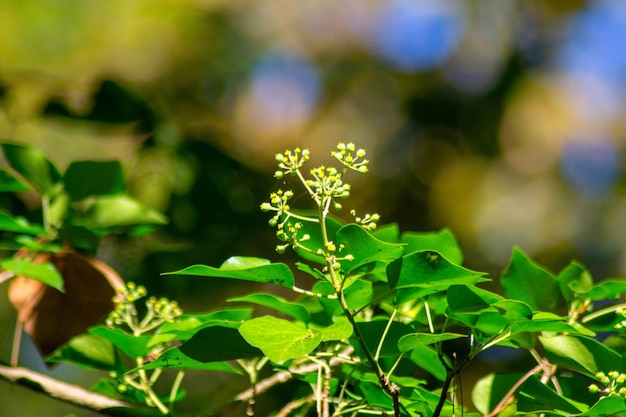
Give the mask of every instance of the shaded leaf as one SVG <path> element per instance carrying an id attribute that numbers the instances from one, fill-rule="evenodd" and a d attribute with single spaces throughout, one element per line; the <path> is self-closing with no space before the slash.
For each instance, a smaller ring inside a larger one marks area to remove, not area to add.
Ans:
<path id="1" fill-rule="evenodd" d="M 31 188 L 16 177 L 10 172 L 4 169 L 0 168 L 0 192 L 18 192 L 29 191 Z"/>
<path id="2" fill-rule="evenodd" d="M 239 331 L 246 341 L 251 345 L 257 347 L 262 350 L 267 357 L 274 362 L 281 363 L 290 359 L 301 357 L 309 353 L 318 346 L 322 339 L 321 334 L 313 332 L 288 321 L 269 316 L 251 319 L 240 326 Z"/>
<path id="3" fill-rule="evenodd" d="M 585 404 L 574 401 L 561 395 L 546 385 L 541 383 L 537 377 L 533 376 L 523 383 L 518 394 L 517 410 L 520 412 L 531 413 L 547 413 L 565 416 L 579 415 L 589 409 Z"/>
<path id="4" fill-rule="evenodd" d="M 566 268 L 561 271 L 557 277 L 557 279 L 561 293 L 567 302 L 570 303 L 575 299 L 578 294 L 589 291 L 593 286 L 593 279 L 587 269 L 581 264 L 577 262 L 571 262 Z"/>
<path id="5" fill-rule="evenodd" d="M 490 373 L 480 378 L 474 385 L 471 396 L 476 409 L 485 415 L 494 409 L 514 384 L 518 382 L 523 375 L 520 373 L 510 373 L 500 374 Z"/>
<path id="6" fill-rule="evenodd" d="M 409 359 L 419 367 L 432 375 L 440 381 L 445 381 L 447 374 L 447 370 L 440 358 L 438 353 L 435 350 L 428 346 L 418 346 L 411 350 Z"/>
<path id="7" fill-rule="evenodd" d="M 109 328 L 102 326 L 98 326 L 89 329 L 89 334 L 95 335 L 103 338 L 109 341 L 127 355 L 132 358 L 142 357 L 147 355 L 151 350 L 150 342 L 152 336 L 148 335 L 139 336 L 135 336 L 120 329 L 114 328 Z"/>
<path id="8" fill-rule="evenodd" d="M 86 227 L 93 230 L 146 225 L 160 225 L 167 224 L 167 218 L 161 213 L 147 207 L 132 197 L 125 195 L 116 195 L 112 196 L 101 196 L 97 197 L 84 216 L 75 222 L 77 225 Z"/>
<path id="9" fill-rule="evenodd" d="M 271 263 L 266 260 L 262 260 L 258 258 L 234 257 L 229 259 L 218 268 L 202 265 L 197 265 L 191 266 L 179 271 L 172 272 L 161 274 L 164 275 L 191 275 L 207 277 L 238 279 L 257 282 L 265 282 L 290 287 L 294 285 L 294 278 L 290 269 L 284 263 Z"/>
<path id="10" fill-rule="evenodd" d="M 122 193 L 124 189 L 124 177 L 121 164 L 117 161 L 76 161 L 71 163 L 65 173 L 64 178 L 65 190 L 68 194 L 71 200 L 76 201 L 81 200 L 89 196 L 98 195 L 109 195 Z"/>
<path id="11" fill-rule="evenodd" d="M 370 352 L 373 353 L 377 351 L 379 344 L 382 340 L 382 346 L 380 350 L 380 357 L 398 357 L 401 353 L 398 347 L 398 341 L 404 336 L 413 333 L 413 329 L 409 325 L 398 322 L 392 322 L 387 331 L 383 341 L 383 335 L 388 324 L 388 320 L 378 319 L 368 322 L 358 322 L 357 326 L 364 342 Z"/>
<path id="12" fill-rule="evenodd" d="M 43 227 L 38 225 L 31 225 L 25 218 L 18 216 L 13 216 L 9 213 L 3 210 L 0 210 L 0 231 L 3 231 L 19 233 L 37 236 L 47 235 L 47 233 Z"/>

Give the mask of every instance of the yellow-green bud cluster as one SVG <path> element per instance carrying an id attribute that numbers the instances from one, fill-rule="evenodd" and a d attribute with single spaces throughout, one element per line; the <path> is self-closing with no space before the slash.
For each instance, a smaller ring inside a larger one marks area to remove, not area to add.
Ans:
<path id="1" fill-rule="evenodd" d="M 355 217 L 355 222 L 359 224 L 364 228 L 368 230 L 373 230 L 377 228 L 377 223 L 380 219 L 380 215 L 376 213 L 372 214 L 367 214 L 362 217 L 357 216 L 355 210 L 351 210 L 351 214 Z"/>
<path id="2" fill-rule="evenodd" d="M 283 153 L 276 154 L 275 158 L 278 163 L 279 170 L 275 172 L 274 177 L 280 179 L 286 174 L 295 175 L 300 168 L 310 159 L 310 153 L 308 149 L 301 150 L 300 148 L 297 148 L 293 151 L 287 150 Z"/>
<path id="3" fill-rule="evenodd" d="M 357 149 L 353 143 L 346 144 L 341 142 L 337 146 L 337 150 L 331 152 L 331 155 L 343 164 L 346 168 L 354 170 L 361 173 L 367 173 L 368 171 L 367 165 L 370 161 L 363 159 L 367 152 L 363 149 Z"/>
<path id="4" fill-rule="evenodd" d="M 331 199 L 338 198 L 348 198 L 350 194 L 350 184 L 347 184 L 342 181 L 342 173 L 339 173 L 335 167 L 326 167 L 322 165 L 322 166 L 312 169 L 310 172 L 314 179 L 305 180 L 305 184 L 314 192 L 314 197 L 318 202 L 322 202 L 329 198 Z"/>
<path id="5" fill-rule="evenodd" d="M 626 374 L 620 373 L 616 371 L 611 371 L 607 374 L 600 372 L 596 373 L 595 376 L 604 387 L 603 389 L 596 384 L 591 384 L 588 388 L 590 392 L 602 394 L 606 396 L 617 396 L 626 398 L 626 387 L 623 386 L 626 381 Z"/>

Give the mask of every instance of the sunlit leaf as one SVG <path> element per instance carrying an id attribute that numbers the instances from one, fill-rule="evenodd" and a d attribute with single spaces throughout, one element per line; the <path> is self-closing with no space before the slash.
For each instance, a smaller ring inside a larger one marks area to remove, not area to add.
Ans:
<path id="1" fill-rule="evenodd" d="M 321 340 L 324 341 L 339 340 L 348 339 L 352 335 L 353 331 L 352 326 L 346 318 L 337 318 L 335 322 L 331 325 L 327 327 L 320 330 L 321 336 Z"/>
<path id="2" fill-rule="evenodd" d="M 25 218 L 18 216 L 14 216 L 4 210 L 0 210 L 0 231 L 5 231 L 33 235 L 38 236 L 42 235 L 46 235 L 47 233 L 43 227 L 38 225 L 31 225 Z"/>
<path id="3" fill-rule="evenodd" d="M 31 188 L 16 177 L 10 172 L 4 169 L 0 168 L 0 192 L 18 192 L 29 191 Z"/>
<path id="4" fill-rule="evenodd" d="M 95 335 L 83 334 L 73 338 L 66 344 L 56 350 L 50 356 L 46 358 L 46 362 L 51 363 L 69 362 L 82 368 L 89 369 L 99 369 L 109 371 L 113 371 L 123 372 L 123 366 L 120 358 L 111 342 L 104 338 Z"/>
<path id="5" fill-rule="evenodd" d="M 607 347 L 595 339 L 583 336 L 573 335 L 556 335 L 554 336 L 540 336 L 539 338 L 545 349 L 547 357 L 551 362 L 594 378 L 597 372 L 603 372 L 607 373 L 612 370 L 622 373 L 626 373 L 626 362 L 618 353 Z"/>
<path id="6" fill-rule="evenodd" d="M 401 235 L 401 243 L 405 243 L 404 252 L 405 255 L 416 251 L 431 250 L 439 253 L 453 263 L 460 265 L 463 263 L 463 255 L 455 237 L 449 229 L 445 228 L 437 232 L 406 232 Z"/>
<path id="7" fill-rule="evenodd" d="M 295 281 L 291 271 L 284 263 L 270 263 L 269 261 L 256 258 L 235 257 L 228 260 L 220 267 L 216 268 L 204 265 L 196 265 L 185 268 L 182 270 L 161 274 L 164 275 L 191 275 L 204 277 L 227 278 L 258 282 L 263 282 L 290 287 L 293 287 Z"/>
<path id="8" fill-rule="evenodd" d="M 151 349 L 150 345 L 151 335 L 135 336 L 120 329 L 109 328 L 102 326 L 98 326 L 89 329 L 89 334 L 95 335 L 103 338 L 109 341 L 127 355 L 132 358 L 142 357 L 147 355 Z"/>
<path id="9" fill-rule="evenodd" d="M 11 143 L 3 143 L 2 146 L 5 157 L 13 169 L 23 176 L 37 191 L 43 195 L 50 195 L 56 192 L 61 181 L 62 177 L 58 170 L 39 149 L 29 146 Z"/>
<path id="10" fill-rule="evenodd" d="M 566 268 L 561 271 L 557 277 L 557 279 L 561 293 L 567 302 L 570 303 L 576 298 L 577 294 L 583 293 L 589 291 L 593 286 L 593 279 L 587 269 L 581 264 L 577 262 L 571 262 Z"/>
<path id="11" fill-rule="evenodd" d="M 258 347 L 271 360 L 277 363 L 281 363 L 290 359 L 304 356 L 309 353 L 318 346 L 322 339 L 321 334 L 313 332 L 288 321 L 269 316 L 251 319 L 240 326 L 239 331 L 246 341 L 253 346 Z"/>
<path id="12" fill-rule="evenodd" d="M 164 215 L 157 211 L 149 208 L 133 198 L 126 195 L 116 195 L 112 196 L 101 196 L 97 197 L 85 215 L 76 224 L 92 229 L 106 229 L 119 227 L 123 227 L 147 225 L 162 225 L 167 223 L 167 219 Z"/>
<path id="13" fill-rule="evenodd" d="M 523 375 L 520 373 L 507 373 L 501 374 L 489 373 L 478 380 L 474 385 L 471 396 L 476 409 L 485 415 L 494 409 L 514 384 L 518 382 Z"/>
<path id="14" fill-rule="evenodd" d="M 443 333 L 412 333 L 401 337 L 398 342 L 398 349 L 402 352 L 406 352 L 421 346 L 428 345 L 444 341 L 466 337 L 468 336 L 462 334 L 441 332 Z"/>
<path id="15" fill-rule="evenodd" d="M 60 291 L 63 291 L 64 282 L 63 278 L 52 262 L 48 261 L 34 262 L 30 260 L 22 258 L 7 258 L 0 261 L 0 268 L 6 271 L 10 271 L 13 275 L 34 279 Z"/>
<path id="16" fill-rule="evenodd" d="M 302 306 L 297 303 L 290 302 L 280 297 L 264 293 L 257 293 L 228 299 L 227 302 L 247 302 L 267 307 L 289 316 L 304 323 L 308 323 L 310 319 L 308 311 Z"/>
<path id="17" fill-rule="evenodd" d="M 345 272 L 352 271 L 364 265 L 378 261 L 389 262 L 401 256 L 403 248 L 403 246 L 399 244 L 386 243 L 376 238 L 361 226 L 354 224 L 348 224 L 337 231 L 336 242 L 339 248 L 339 254 L 341 258 L 351 254 L 353 261 L 343 260 L 338 260 Z"/>
<path id="18" fill-rule="evenodd" d="M 503 273 L 501 279 L 503 290 L 507 297 L 525 302 L 535 311 L 552 311 L 556 306 L 560 295 L 559 285 L 554 275 L 546 269 L 533 261 L 523 252 L 518 248 L 514 248 L 512 257 L 506 269 Z"/>
<path id="19" fill-rule="evenodd" d="M 561 395 L 546 385 L 540 382 L 537 377 L 531 377 L 523 383 L 518 394 L 517 410 L 526 413 L 549 413 L 552 415 L 570 416 L 579 415 L 588 410 L 588 406 L 565 397 Z"/>

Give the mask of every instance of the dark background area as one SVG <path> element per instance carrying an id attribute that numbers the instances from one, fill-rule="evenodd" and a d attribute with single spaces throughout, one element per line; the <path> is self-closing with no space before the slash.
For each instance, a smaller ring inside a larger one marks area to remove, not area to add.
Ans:
<path id="1" fill-rule="evenodd" d="M 397 222 L 403 230 L 429 231 L 449 227 L 461 242 L 468 267 L 489 272 L 496 281 L 515 244 L 557 272 L 574 258 L 586 264 L 596 279 L 625 275 L 626 201 L 624 179 L 626 84 L 626 3 L 619 1 L 559 1 L 439 0 L 343 1 L 161 0 L 56 2 L 4 0 L 0 18 L 0 138 L 40 147 L 63 171 L 73 159 L 122 160 L 131 195 L 168 215 L 170 224 L 143 238 L 115 236 L 105 240 L 98 255 L 116 268 L 125 279 L 146 285 L 153 294 L 176 298 L 187 311 L 208 311 L 232 295 L 250 292 L 250 288 L 238 283 L 158 275 L 198 263 L 216 266 L 235 254 L 289 261 L 274 253 L 275 236 L 259 206 L 270 192 L 287 185 L 272 178 L 275 153 L 298 146 L 311 149 L 312 166 L 330 162 L 330 152 L 340 140 L 367 149 L 371 173 L 353 178 L 353 197 L 344 204 L 344 219 L 349 220 L 348 209 L 381 214 L 381 223 Z M 0 384 L 0 414 L 30 416 L 54 402 L 38 397 L 31 409 L 19 408 L 24 389 Z M 226 395 L 214 386 L 235 394 L 246 382 L 223 383 L 219 375 L 200 376 L 194 406 Z M 8 355 L 15 316 L 2 288 L 0 354 Z M 39 207 L 24 194 L 18 200 L 4 197 L 4 207 L 32 216 Z M 53 371 L 65 378 L 91 378 L 65 366 Z M 22 357 L 22 364 L 43 369 L 35 353 Z"/>

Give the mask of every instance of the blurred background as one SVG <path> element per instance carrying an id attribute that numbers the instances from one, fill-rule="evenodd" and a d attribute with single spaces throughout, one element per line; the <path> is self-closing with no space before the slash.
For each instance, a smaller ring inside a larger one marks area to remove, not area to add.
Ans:
<path id="1" fill-rule="evenodd" d="M 209 310 L 235 294 L 250 291 L 241 286 L 192 278 L 162 278 L 158 274 L 199 263 L 217 266 L 229 256 L 239 254 L 284 260 L 274 253 L 275 237 L 259 207 L 270 192 L 286 185 L 272 178 L 275 153 L 298 146 L 311 149 L 313 165 L 328 162 L 337 141 L 352 142 L 368 151 L 370 175 L 353 177 L 353 197 L 343 205 L 360 213 L 378 212 L 384 222 L 397 222 L 403 230 L 429 231 L 449 227 L 456 235 L 466 255 L 466 266 L 499 276 L 515 245 L 557 272 L 574 258 L 586 264 L 596 279 L 626 275 L 626 205 L 624 159 L 626 155 L 626 2 L 618 0 L 579 1 L 539 0 L 515 1 L 485 0 L 306 0 L 150 0 L 36 1 L 2 0 L 0 18 L 0 138 L 38 146 L 62 169 L 76 159 L 122 160 L 131 194 L 168 215 L 171 224 L 144 238 L 116 237 L 105 240 L 99 254 L 127 279 L 145 284 L 152 293 L 177 298 L 188 311 Z M 3 415 L 38 416 L 37 404 L 51 402 L 40 396 L 15 412 L 22 390 L 0 382 L 0 409 Z M 2 287 L 0 352 L 6 360 L 15 316 Z M 27 201 L 13 206 L 27 213 L 38 210 Z M 38 369 L 39 361 L 26 355 L 21 362 Z M 74 369 L 59 368 L 55 370 L 81 379 Z M 54 415 L 84 412 L 66 408 Z"/>

